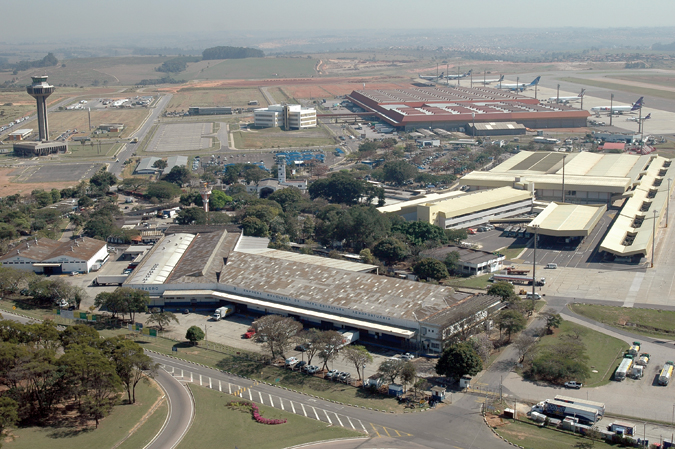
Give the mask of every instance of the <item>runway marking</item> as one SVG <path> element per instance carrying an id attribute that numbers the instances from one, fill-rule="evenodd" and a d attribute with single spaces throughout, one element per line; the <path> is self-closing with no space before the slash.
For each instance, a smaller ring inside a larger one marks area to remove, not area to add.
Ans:
<path id="1" fill-rule="evenodd" d="M 325 410 L 323 410 L 326 417 L 330 425 L 331 424 L 332 426 L 332 422 L 328 415 L 327 411 Z"/>
<path id="2" fill-rule="evenodd" d="M 291 400 L 290 403 L 293 413 L 296 414 L 296 410 L 295 409 L 294 404 Z"/>
<path id="3" fill-rule="evenodd" d="M 307 417 L 307 414 L 305 409 L 304 404 L 301 403 L 301 406 L 305 417 Z"/>

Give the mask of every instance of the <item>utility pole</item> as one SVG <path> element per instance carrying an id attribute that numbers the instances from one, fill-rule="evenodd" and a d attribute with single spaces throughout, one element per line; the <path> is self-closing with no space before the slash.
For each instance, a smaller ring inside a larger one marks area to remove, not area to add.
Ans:
<path id="1" fill-rule="evenodd" d="M 559 96 L 560 90 L 560 84 L 557 84 L 557 92 L 556 103 L 559 104 L 560 102 L 560 94 Z"/>
<path id="2" fill-rule="evenodd" d="M 534 304 L 534 300 L 536 291 L 536 282 L 537 284 L 536 277 L 536 253 L 537 247 L 538 229 L 539 225 L 534 225 L 535 234 L 534 237 L 534 246 L 533 261 L 533 265 L 532 294 L 533 302 Z"/>
<path id="3" fill-rule="evenodd" d="M 669 178 L 667 179 L 668 183 L 668 188 L 666 202 L 667 213 L 666 216 L 666 229 L 668 226 L 669 204 L 671 188 L 671 184 L 672 178 Z"/>
<path id="4" fill-rule="evenodd" d="M 613 101 L 614 95 L 612 92 L 610 100 L 610 126 L 612 126 L 613 114 Z"/>
<path id="5" fill-rule="evenodd" d="M 484 69 L 484 87 L 486 84 L 486 69 Z"/>
<path id="6" fill-rule="evenodd" d="M 564 204 L 565 200 L 565 170 L 566 154 L 564 154 L 563 157 L 562 176 L 562 201 Z"/>

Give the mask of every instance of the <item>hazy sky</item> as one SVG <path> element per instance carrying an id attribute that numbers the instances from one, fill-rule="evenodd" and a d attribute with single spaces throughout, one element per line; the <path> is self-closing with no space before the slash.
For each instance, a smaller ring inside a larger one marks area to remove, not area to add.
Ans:
<path id="1" fill-rule="evenodd" d="M 122 33 L 149 34 L 212 33 L 222 31 L 283 30 L 296 29 L 300 34 L 303 28 L 314 30 L 365 29 L 385 30 L 434 28 L 441 29 L 500 27 L 529 28 L 562 27 L 590 27 L 594 28 L 672 26 L 675 13 L 675 0 L 401 0 L 164 0 L 116 0 L 105 2 L 86 0 L 27 0 L 2 2 L 2 16 L 13 19 L 4 21 L 0 31 L 0 42 L 23 42 L 31 40 L 26 27 L 33 27 L 35 36 L 69 37 L 82 36 L 85 43 L 89 34 L 109 35 Z"/>

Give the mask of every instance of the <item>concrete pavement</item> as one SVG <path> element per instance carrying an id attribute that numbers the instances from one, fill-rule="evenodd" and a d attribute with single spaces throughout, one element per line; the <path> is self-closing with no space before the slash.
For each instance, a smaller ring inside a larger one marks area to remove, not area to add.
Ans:
<path id="1" fill-rule="evenodd" d="M 144 449 L 163 449 L 176 447 L 182 440 L 189 429 L 193 421 L 195 412 L 194 401 L 186 386 L 178 381 L 164 370 L 159 368 L 154 380 L 160 385 L 166 394 L 169 405 L 169 412 L 166 420 L 161 430 Z"/>

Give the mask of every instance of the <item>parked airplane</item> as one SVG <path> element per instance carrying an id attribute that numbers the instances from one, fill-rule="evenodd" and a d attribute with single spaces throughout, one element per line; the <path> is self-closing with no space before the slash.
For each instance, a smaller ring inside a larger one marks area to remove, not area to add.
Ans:
<path id="1" fill-rule="evenodd" d="M 591 112 L 598 115 L 601 113 L 609 113 L 614 114 L 633 113 L 638 110 L 643 106 L 643 97 L 640 97 L 637 101 L 630 106 L 600 106 L 591 108 Z"/>
<path id="2" fill-rule="evenodd" d="M 550 97 L 547 102 L 554 103 L 556 102 L 561 103 L 568 103 L 580 101 L 584 95 L 585 89 L 582 89 L 580 93 L 576 96 L 554 97 Z"/>
<path id="3" fill-rule="evenodd" d="M 523 91 L 530 87 L 532 87 L 538 84 L 540 80 L 541 76 L 537 76 L 532 82 L 528 84 L 524 83 L 512 84 L 508 84 L 498 83 L 495 87 L 499 89 L 506 89 L 514 91 Z"/>
<path id="4" fill-rule="evenodd" d="M 489 79 L 474 81 L 474 84 L 481 84 L 488 85 L 495 82 L 497 83 L 501 83 L 502 80 L 503 82 L 504 76 L 505 75 L 501 75 L 500 78 L 496 79 Z"/>
<path id="5" fill-rule="evenodd" d="M 444 75 L 444 72 L 441 72 L 441 74 L 437 76 L 427 76 L 419 75 L 419 78 L 426 80 L 434 81 L 435 80 L 443 79 Z"/>
<path id="6" fill-rule="evenodd" d="M 640 118 L 638 117 L 630 117 L 625 120 L 628 121 L 639 122 Z M 651 118 L 651 113 L 646 116 L 641 118 L 642 122 Z"/>
<path id="7" fill-rule="evenodd" d="M 472 69 L 467 72 L 462 74 L 454 75 L 447 75 L 446 74 L 445 79 L 452 80 L 461 79 L 470 76 L 472 72 Z M 443 78 L 442 74 L 441 77 L 442 78 Z"/>

